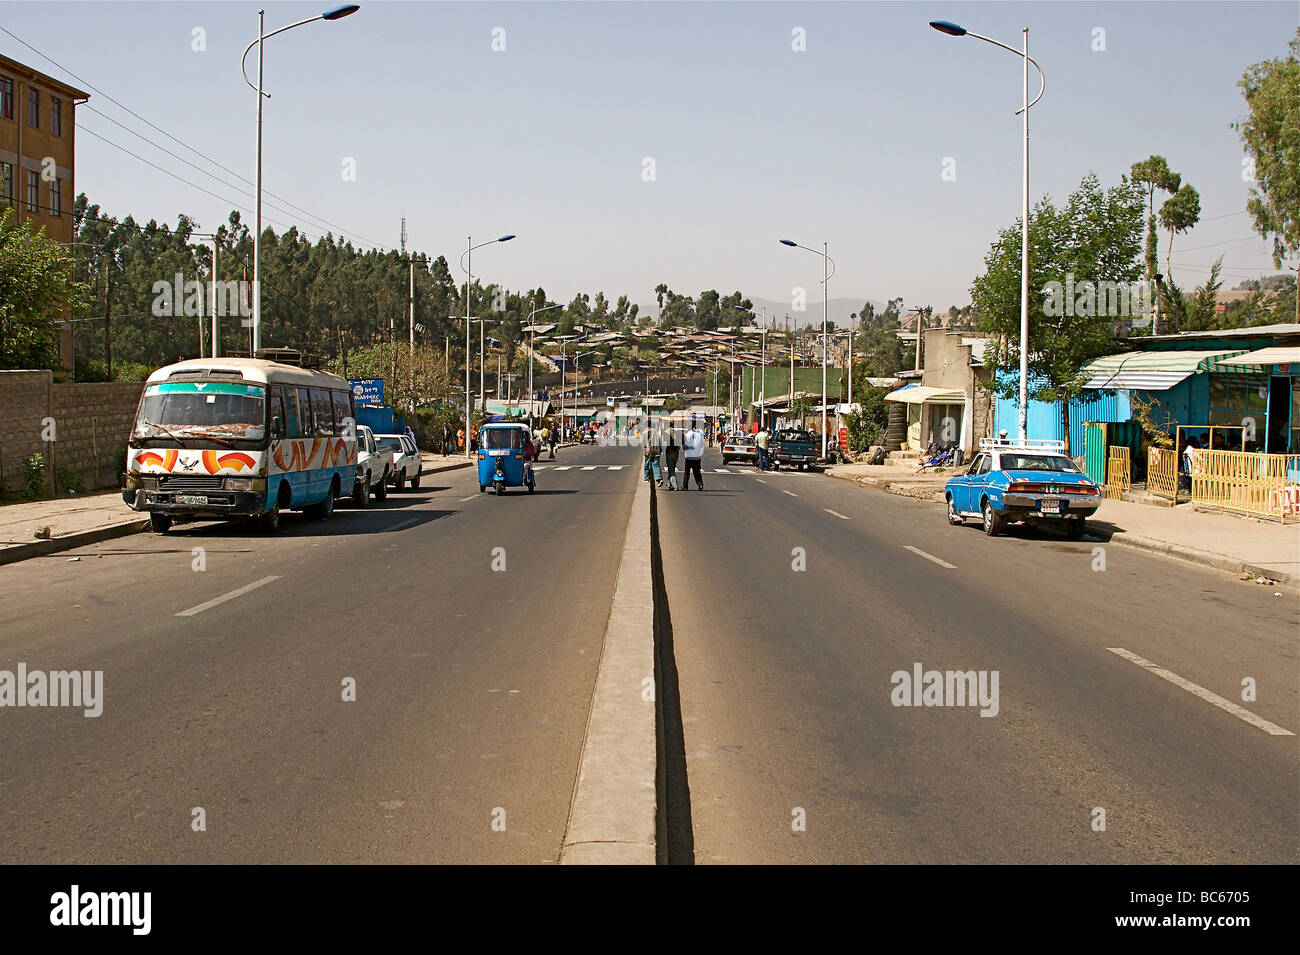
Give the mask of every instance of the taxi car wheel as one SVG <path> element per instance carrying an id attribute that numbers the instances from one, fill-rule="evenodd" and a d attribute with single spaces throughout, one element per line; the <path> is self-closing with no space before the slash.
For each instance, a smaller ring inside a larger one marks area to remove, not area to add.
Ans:
<path id="1" fill-rule="evenodd" d="M 527 486 L 529 493 L 535 493 L 535 483 L 530 481 Z"/>
<path id="2" fill-rule="evenodd" d="M 1069 536 L 1073 539 L 1079 539 L 1083 537 L 1086 532 L 1086 517 L 1082 516 L 1068 519 L 1069 529 Z"/>
<path id="3" fill-rule="evenodd" d="M 989 536 L 997 536 L 1003 528 L 1004 520 L 993 508 L 990 501 L 986 499 L 983 503 L 982 509 L 984 526 L 985 533 Z"/>
<path id="4" fill-rule="evenodd" d="M 947 500 L 947 513 L 948 521 L 951 525 L 958 526 L 964 524 L 964 518 L 958 514 L 955 508 L 953 500 L 950 495 Z"/>
<path id="5" fill-rule="evenodd" d="M 155 533 L 160 534 L 164 534 L 169 530 L 172 525 L 172 519 L 169 515 L 159 512 L 151 512 L 149 519 L 150 530 Z"/>

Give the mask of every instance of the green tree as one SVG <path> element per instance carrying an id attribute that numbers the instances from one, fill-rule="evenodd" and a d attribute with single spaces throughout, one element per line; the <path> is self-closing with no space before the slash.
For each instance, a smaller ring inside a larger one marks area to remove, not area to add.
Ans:
<path id="1" fill-rule="evenodd" d="M 1166 252 L 1166 276 L 1172 282 L 1172 266 L 1171 261 L 1173 240 L 1176 234 L 1182 234 L 1190 229 L 1199 221 L 1200 205 L 1198 192 L 1191 185 L 1182 185 L 1172 197 L 1164 202 L 1159 212 L 1160 225 L 1170 234 Z"/>
<path id="2" fill-rule="evenodd" d="M 1207 330 L 1217 327 L 1217 294 L 1221 287 L 1221 276 L 1222 256 L 1214 264 L 1204 286 L 1196 290 L 1189 296 L 1185 296 L 1171 277 L 1161 289 L 1162 307 L 1173 319 L 1175 327 L 1185 331 Z"/>
<path id="3" fill-rule="evenodd" d="M 1171 171 L 1165 158 L 1161 156 L 1153 155 L 1147 159 L 1133 164 L 1131 170 L 1132 182 L 1144 188 L 1147 195 L 1148 214 L 1145 253 L 1146 277 L 1148 281 L 1153 279 L 1158 269 L 1158 254 L 1156 228 L 1157 220 L 1154 204 L 1155 192 L 1159 190 L 1174 194 L 1179 190 L 1181 183 L 1180 175 Z"/>
<path id="4" fill-rule="evenodd" d="M 47 239 L 43 228 L 36 229 L 31 219 L 19 224 L 14 221 L 11 211 L 7 209 L 0 213 L 0 368 L 56 368 L 58 360 L 55 316 L 82 308 L 89 289 L 73 278 L 73 258 L 69 250 Z"/>
<path id="5" fill-rule="evenodd" d="M 1104 307 L 1097 307 L 1095 291 L 1064 308 L 1050 290 L 1063 287 L 1071 275 L 1077 288 L 1104 281 L 1128 284 L 1141 276 L 1142 188 L 1128 179 L 1105 191 L 1091 172 L 1060 209 L 1047 196 L 1038 203 L 1030 217 L 1030 288 L 1042 290 L 1043 297 L 1029 304 L 1029 395 L 1039 400 L 1060 402 L 1068 450 L 1068 401 L 1082 390 L 1081 365 L 1107 352 L 1111 341 L 1111 318 Z M 1020 226 L 1018 222 L 1002 230 L 985 257 L 985 271 L 971 285 L 972 300 L 980 315 L 979 327 L 995 336 L 985 360 L 993 365 L 993 390 L 1007 398 L 1018 393 L 1020 314 Z"/>
<path id="6" fill-rule="evenodd" d="M 1245 119 L 1233 125 L 1245 146 L 1254 171 L 1254 178 L 1247 206 L 1257 232 L 1265 238 L 1272 238 L 1274 265 L 1281 269 L 1283 260 L 1300 251 L 1300 29 L 1289 45 L 1289 56 L 1257 63 L 1246 70 L 1238 85 L 1242 90 L 1249 112 Z M 1300 323 L 1300 298 L 1296 297 L 1296 321 Z M 1300 280 L 1300 266 L 1298 262 L 1296 275 Z"/>

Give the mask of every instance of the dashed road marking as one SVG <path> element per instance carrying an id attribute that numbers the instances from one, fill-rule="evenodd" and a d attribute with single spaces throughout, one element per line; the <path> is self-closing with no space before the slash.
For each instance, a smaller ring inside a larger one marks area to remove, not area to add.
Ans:
<path id="1" fill-rule="evenodd" d="M 579 470 L 586 471 L 591 471 L 596 470 L 598 466 L 592 465 L 590 466 L 582 466 Z"/>
<path id="2" fill-rule="evenodd" d="M 474 500 L 477 495 L 472 495 L 459 499 L 460 502 L 466 502 L 472 500 Z"/>
<path id="3" fill-rule="evenodd" d="M 828 508 L 823 508 L 824 511 L 840 519 L 849 520 L 850 518 L 838 512 Z"/>
<path id="4" fill-rule="evenodd" d="M 737 473 L 744 473 L 742 472 L 735 472 L 725 468 L 714 468 L 714 473 L 730 474 Z"/>
<path id="5" fill-rule="evenodd" d="M 905 549 L 910 551 L 947 569 L 956 569 L 956 566 L 949 563 L 916 547 L 909 545 L 904 545 Z"/>
<path id="6" fill-rule="evenodd" d="M 794 497 L 798 497 L 799 495 L 786 489 L 782 489 L 782 493 Z"/>
<path id="7" fill-rule="evenodd" d="M 228 593 L 178 613 L 175 616 L 192 616 L 279 579 L 280 575 L 272 575 L 260 579 Z"/>
<path id="8" fill-rule="evenodd" d="M 1109 651 L 1188 691 L 1194 695 L 1275 736 L 1294 736 L 1295 734 L 1257 715 L 1233 702 L 1179 676 L 1124 648 L 1108 647 Z"/>
<path id="9" fill-rule="evenodd" d="M 565 471 L 569 470 L 573 468 L 573 466 L 556 466 L 551 470 L 558 471 Z"/>
<path id="10" fill-rule="evenodd" d="M 413 526 L 420 522 L 418 518 L 412 518 L 402 522 L 388 529 L 390 532 L 394 532 L 403 530 Z"/>

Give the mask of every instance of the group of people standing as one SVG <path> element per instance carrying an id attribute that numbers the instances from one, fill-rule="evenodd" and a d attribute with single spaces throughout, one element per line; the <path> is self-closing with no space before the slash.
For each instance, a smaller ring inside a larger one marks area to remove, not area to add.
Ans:
<path id="1" fill-rule="evenodd" d="M 678 490 L 676 474 L 679 457 L 685 460 L 681 490 L 689 489 L 691 476 L 695 478 L 697 489 L 703 491 L 701 464 L 706 439 L 704 433 L 693 423 L 684 431 L 667 423 L 661 428 L 651 427 L 644 432 L 643 465 L 643 479 L 648 481 L 653 479 L 658 487 L 668 490 Z"/>

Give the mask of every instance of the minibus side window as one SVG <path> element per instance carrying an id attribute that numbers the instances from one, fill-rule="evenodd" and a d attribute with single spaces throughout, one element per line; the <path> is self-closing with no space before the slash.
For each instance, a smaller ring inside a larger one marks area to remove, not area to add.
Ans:
<path id="1" fill-rule="evenodd" d="M 315 435 L 322 437 L 332 436 L 336 433 L 331 399 L 328 391 L 324 389 L 313 388 L 309 391 L 316 424 Z"/>
<path id="2" fill-rule="evenodd" d="M 297 438 L 302 436 L 300 425 L 300 417 L 296 390 L 290 387 L 277 386 L 282 395 L 286 413 L 285 422 L 285 437 L 290 438 Z"/>
<path id="3" fill-rule="evenodd" d="M 268 405 L 268 436 L 270 432 L 269 427 L 270 420 L 279 417 L 281 427 L 280 434 L 271 436 L 273 441 L 286 436 L 286 420 L 282 392 L 279 387 L 268 389 L 269 398 Z"/>
<path id="4" fill-rule="evenodd" d="M 351 392 L 339 391 L 330 391 L 333 404 L 336 434 L 340 436 L 346 436 L 355 435 L 356 432 Z"/>
<path id="5" fill-rule="evenodd" d="M 306 437 L 313 437 L 316 433 L 313 422 L 313 416 L 308 389 L 300 387 L 296 389 L 300 420 L 301 436 Z"/>

